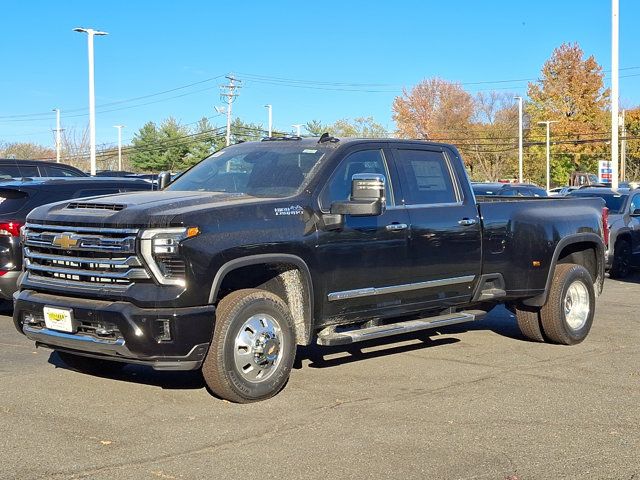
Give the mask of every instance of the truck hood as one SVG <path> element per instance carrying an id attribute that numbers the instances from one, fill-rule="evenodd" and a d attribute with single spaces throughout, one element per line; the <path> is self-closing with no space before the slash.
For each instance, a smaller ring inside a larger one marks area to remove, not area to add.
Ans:
<path id="1" fill-rule="evenodd" d="M 179 218 L 181 214 L 219 207 L 236 206 L 245 204 L 271 202 L 275 199 L 268 198 L 258 198 L 240 194 L 211 192 L 156 191 L 154 192 L 136 192 L 68 200 L 38 207 L 28 215 L 27 221 L 34 223 L 61 224 L 59 225 L 81 223 L 88 226 L 149 227 L 162 227 L 181 224 Z"/>

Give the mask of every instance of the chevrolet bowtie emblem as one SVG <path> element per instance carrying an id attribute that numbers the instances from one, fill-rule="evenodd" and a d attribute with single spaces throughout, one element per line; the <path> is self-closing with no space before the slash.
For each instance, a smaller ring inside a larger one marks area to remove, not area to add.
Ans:
<path id="1" fill-rule="evenodd" d="M 72 247 L 76 247 L 78 244 L 78 239 L 74 238 L 69 234 L 63 233 L 55 236 L 52 241 L 52 245 L 60 247 L 63 249 L 68 249 Z"/>

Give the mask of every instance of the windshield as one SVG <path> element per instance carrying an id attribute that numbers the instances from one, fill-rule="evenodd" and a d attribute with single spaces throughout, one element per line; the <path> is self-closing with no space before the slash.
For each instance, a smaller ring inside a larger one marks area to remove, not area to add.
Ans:
<path id="1" fill-rule="evenodd" d="M 475 195 L 481 196 L 496 195 L 506 195 L 502 190 L 504 185 L 500 184 L 496 185 L 497 184 L 472 184 L 472 188 Z M 510 194 L 513 195 L 513 193 Z"/>
<path id="2" fill-rule="evenodd" d="M 174 182 L 168 186 L 167 190 L 180 191 L 228 192 L 259 197 L 286 197 L 296 194 L 304 186 L 311 171 L 322 159 L 326 153 L 326 149 L 318 145 L 313 145 L 313 148 L 305 148 L 297 142 L 293 144 L 283 141 L 280 145 L 270 142 L 241 144 L 218 151 L 178 177 Z"/>
<path id="3" fill-rule="evenodd" d="M 609 213 L 616 214 L 621 213 L 622 208 L 623 208 L 628 195 L 623 194 L 605 193 L 581 193 L 575 191 L 570 193 L 570 196 L 575 197 L 594 197 L 601 198 L 606 202 L 606 206 L 609 210 Z"/>

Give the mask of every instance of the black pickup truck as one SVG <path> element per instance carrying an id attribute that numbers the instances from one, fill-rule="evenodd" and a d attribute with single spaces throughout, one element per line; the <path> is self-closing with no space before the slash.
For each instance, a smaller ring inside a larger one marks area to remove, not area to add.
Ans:
<path id="1" fill-rule="evenodd" d="M 14 320 L 16 328 L 39 345 L 54 349 L 74 368 L 89 370 L 121 367 L 127 363 L 145 364 L 159 370 L 201 370 L 208 386 L 218 396 L 235 402 L 249 402 L 272 397 L 287 383 L 298 344 L 339 345 L 480 319 L 491 307 L 504 302 L 515 314 L 524 335 L 532 340 L 568 344 L 582 342 L 592 326 L 596 298 L 604 281 L 603 206 L 601 199 L 491 198 L 477 204 L 458 151 L 449 145 L 416 141 L 339 139 L 324 135 L 320 139 L 274 138 L 231 146 L 215 153 L 176 179 L 161 191 L 102 196 L 78 202 L 65 201 L 37 208 L 29 215 L 23 232 L 25 267 L 15 299 Z"/>

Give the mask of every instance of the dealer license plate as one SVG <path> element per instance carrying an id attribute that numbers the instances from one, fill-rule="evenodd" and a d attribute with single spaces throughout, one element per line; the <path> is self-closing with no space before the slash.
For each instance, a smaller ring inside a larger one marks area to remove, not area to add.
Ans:
<path id="1" fill-rule="evenodd" d="M 43 309 L 45 324 L 47 328 L 65 332 L 74 332 L 74 323 L 71 309 L 52 307 L 45 306 Z"/>

